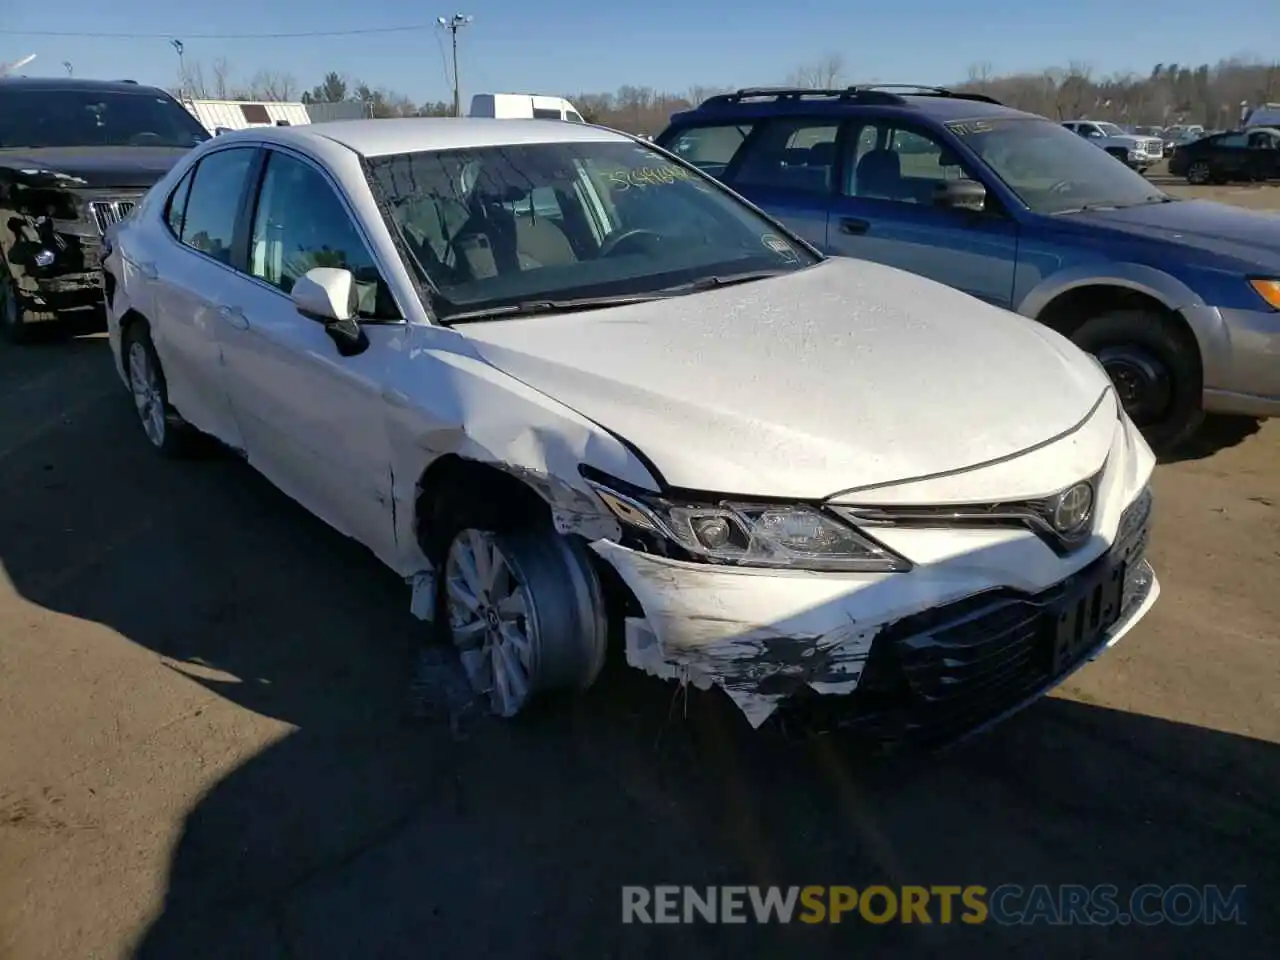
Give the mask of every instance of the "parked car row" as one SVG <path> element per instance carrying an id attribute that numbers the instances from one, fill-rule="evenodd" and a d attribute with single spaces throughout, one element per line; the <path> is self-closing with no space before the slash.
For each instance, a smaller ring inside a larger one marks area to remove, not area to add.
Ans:
<path id="1" fill-rule="evenodd" d="M 113 358 L 146 440 L 160 454 L 181 455 L 201 435 L 218 439 L 306 508 L 351 537 L 412 583 L 412 605 L 457 652 L 475 688 L 501 717 L 519 714 L 535 696 L 595 683 L 612 637 L 631 666 L 666 679 L 724 690 L 754 726 L 774 716 L 846 725 L 878 737 L 929 743 L 953 739 L 1007 716 L 1117 641 L 1153 606 L 1160 589 L 1146 556 L 1154 457 L 1101 366 L 1057 332 L 939 283 L 862 258 L 831 257 L 693 166 L 637 138 L 580 123 L 411 119 L 252 129 L 213 138 L 182 154 L 128 214 L 101 231 L 102 291 Z M 59 211 L 48 226 L 24 183 L 16 216 L 57 239 L 77 214 L 79 235 L 89 236 L 94 206 Z M 904 142 L 891 110 L 867 153 L 889 187 L 887 152 Z M 955 180 L 946 209 L 976 213 L 976 190 Z M 794 152 L 786 155 L 798 186 L 813 180 Z M 121 159 L 128 147 L 103 146 L 97 160 Z M 936 156 L 917 151 L 921 172 L 939 166 Z"/>
<path id="2" fill-rule="evenodd" d="M 1158 449 L 1171 450 L 1193 433 L 1206 411 L 1260 417 L 1280 415 L 1280 233 L 1275 215 L 1171 196 L 1057 123 L 1006 107 L 984 96 L 937 89 L 862 87 L 826 91 L 758 89 L 715 97 L 675 117 L 656 141 L 776 216 L 820 250 L 907 269 L 1039 322 L 1096 355 L 1111 376 L 1130 416 Z"/>

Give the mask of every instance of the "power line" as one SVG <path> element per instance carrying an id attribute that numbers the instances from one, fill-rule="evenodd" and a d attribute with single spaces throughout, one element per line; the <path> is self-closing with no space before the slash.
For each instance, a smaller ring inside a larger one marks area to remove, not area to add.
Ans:
<path id="1" fill-rule="evenodd" d="M 396 26 L 296 32 L 254 33 L 192 33 L 185 31 L 175 31 L 167 33 L 145 33 L 41 30 L 5 30 L 5 35 L 75 38 L 127 39 L 167 39 L 179 35 L 186 39 L 213 40 L 278 39 L 327 37 L 339 37 L 436 29 L 437 23 L 417 23 Z"/>

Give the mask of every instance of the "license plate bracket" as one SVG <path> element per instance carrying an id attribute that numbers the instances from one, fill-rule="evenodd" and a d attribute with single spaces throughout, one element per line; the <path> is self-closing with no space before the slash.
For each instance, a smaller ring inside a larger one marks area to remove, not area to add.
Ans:
<path id="1" fill-rule="evenodd" d="M 1122 602 L 1127 565 L 1123 560 L 1109 564 L 1072 588 L 1070 592 L 1052 607 L 1048 633 L 1050 675 L 1057 676 L 1073 665 L 1086 653 L 1100 642 L 1103 633 L 1119 620 Z"/>

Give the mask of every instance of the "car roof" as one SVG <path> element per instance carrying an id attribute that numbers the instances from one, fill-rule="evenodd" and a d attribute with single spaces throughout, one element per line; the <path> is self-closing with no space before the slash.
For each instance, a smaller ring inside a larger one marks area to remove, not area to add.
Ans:
<path id="1" fill-rule="evenodd" d="M 694 108 L 674 115 L 671 122 L 709 119 L 758 118 L 795 115 L 842 116 L 850 112 L 912 114 L 944 123 L 954 121 L 1013 117 L 1043 119 L 1037 115 L 1023 112 L 979 96 L 942 90 L 932 93 L 889 93 L 884 88 L 868 87 L 860 92 L 856 87 L 846 91 L 761 90 L 757 92 L 750 90 L 711 98 Z"/>
<path id="2" fill-rule="evenodd" d="M 130 80 L 118 80 L 112 81 L 62 77 L 14 77 L 0 76 L 0 90 L 41 91 L 64 91 L 97 92 L 107 91 L 125 93 L 164 93 L 158 88 L 140 84 Z"/>
<path id="3" fill-rule="evenodd" d="M 234 132 L 223 137 L 245 136 L 285 144 L 319 140 L 333 141 L 365 157 L 425 151 L 558 142 L 632 142 L 629 136 L 606 128 L 564 121 L 474 118 L 395 118 L 324 122 L 286 127 L 258 127 Z"/>

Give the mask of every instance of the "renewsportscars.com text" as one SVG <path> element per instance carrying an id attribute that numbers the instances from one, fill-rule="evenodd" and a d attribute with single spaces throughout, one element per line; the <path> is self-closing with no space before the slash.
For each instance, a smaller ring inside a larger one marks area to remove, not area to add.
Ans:
<path id="1" fill-rule="evenodd" d="M 1078 925 L 1084 926 L 1245 923 L 1245 887 L 1144 884 L 1124 893 L 1116 885 L 1004 885 L 991 888 L 979 885 L 889 886 L 731 886 L 709 887 L 671 886 L 626 886 L 622 888 L 622 920 L 624 924 L 754 923 L 763 924 L 859 922 L 880 925 L 892 923 L 921 924 Z"/>

